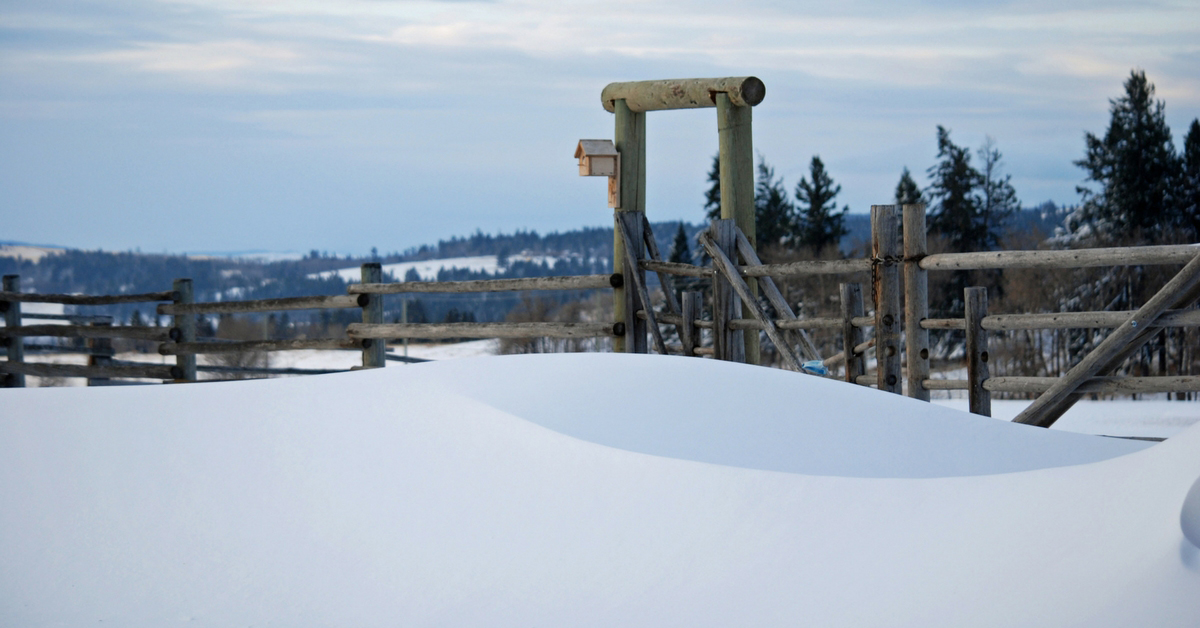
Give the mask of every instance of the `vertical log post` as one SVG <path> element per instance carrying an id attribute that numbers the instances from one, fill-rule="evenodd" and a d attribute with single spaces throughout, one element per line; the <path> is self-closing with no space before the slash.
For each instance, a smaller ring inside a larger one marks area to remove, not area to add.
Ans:
<path id="1" fill-rule="evenodd" d="M 921 322 L 928 317 L 928 280 L 927 271 L 920 268 L 919 262 L 927 253 L 925 204 L 905 204 L 902 208 L 904 259 L 905 323 L 905 347 L 908 385 L 907 396 L 929 402 L 931 393 L 924 387 L 923 382 L 930 377 L 930 365 L 929 332 L 921 327 Z"/>
<path id="2" fill-rule="evenodd" d="M 722 360 L 740 362 L 746 362 L 745 335 L 744 330 L 731 330 L 728 322 L 742 317 L 742 301 L 728 280 L 720 273 L 714 273 L 712 281 L 713 291 L 714 357 Z M 733 219 L 712 220 L 710 232 L 714 244 L 731 259 L 736 259 L 737 230 Z"/>
<path id="3" fill-rule="evenodd" d="M 367 324 L 384 324 L 384 316 L 382 294 L 360 294 L 357 299 L 362 310 L 362 323 Z M 364 339 L 362 351 L 362 367 L 367 368 L 380 368 L 386 366 L 386 339 Z M 369 262 L 361 265 L 361 280 L 363 284 L 372 283 L 383 283 L 382 264 L 377 262 Z"/>
<path id="4" fill-rule="evenodd" d="M 681 309 L 682 324 L 679 329 L 684 356 L 695 356 L 695 349 L 699 344 L 699 330 L 694 323 L 700 314 L 702 306 L 702 293 L 698 291 L 686 291 L 682 294 Z"/>
<path id="5" fill-rule="evenodd" d="M 752 106 L 735 106 L 727 93 L 719 92 L 715 96 L 718 120 L 719 148 L 719 179 L 721 200 L 721 218 L 734 221 L 753 247 L 757 247 L 755 217 L 754 164 L 752 138 Z M 738 332 L 741 337 L 738 351 L 744 351 L 744 361 L 756 365 L 760 363 L 759 334 Z M 736 248 L 731 253 L 714 233 L 714 238 L 733 262 L 738 263 Z M 758 287 L 756 279 L 748 278 L 747 282 L 753 295 L 758 296 Z M 731 300 L 738 300 L 735 294 Z"/>
<path id="6" fill-rule="evenodd" d="M 24 336 L 11 336 L 6 339 L 6 350 L 8 363 L 18 364 L 24 362 Z M 20 301 L 8 301 L 1 304 L 4 308 L 5 324 L 9 327 L 18 327 L 22 324 Z M 5 387 L 25 387 L 26 381 L 24 374 L 9 373 L 0 378 Z M 4 292 L 20 292 L 20 284 L 19 275 L 4 275 L 2 286 Z"/>
<path id="7" fill-rule="evenodd" d="M 191 313 L 173 314 L 173 326 L 181 331 L 178 342 L 196 342 L 196 315 Z M 193 382 L 197 380 L 196 359 L 196 354 L 181 354 L 176 356 L 176 363 L 181 372 L 180 376 L 175 382 Z M 173 291 L 177 293 L 174 304 L 190 304 L 194 302 L 193 284 L 191 279 L 181 278 L 173 281 Z"/>
<path id="8" fill-rule="evenodd" d="M 844 283 L 839 285 L 843 324 L 842 329 L 845 363 L 845 381 L 852 383 L 857 383 L 857 377 L 865 374 L 865 360 L 863 355 L 854 353 L 854 348 L 864 341 L 862 329 L 855 326 L 852 321 L 854 317 L 860 317 L 864 315 L 862 288 L 860 283 Z"/>
<path id="9" fill-rule="evenodd" d="M 617 211 L 614 215 L 614 223 L 619 237 L 621 225 L 630 238 L 622 244 L 622 251 L 626 250 L 626 244 L 632 248 L 625 257 L 626 265 L 623 271 L 623 285 L 626 323 L 624 341 L 626 352 L 637 353 L 648 353 L 648 321 L 636 315 L 639 310 L 650 310 L 652 304 L 643 302 L 642 291 L 646 285 L 646 273 L 635 263 L 645 259 L 644 213 L 639 211 Z M 634 261 L 634 267 L 630 269 L 628 261 L 631 257 Z"/>
<path id="10" fill-rule="evenodd" d="M 89 338 L 87 342 L 89 351 L 88 366 L 103 366 L 112 365 L 114 352 L 111 338 Z M 86 386 L 107 386 L 111 380 L 107 377 L 88 377 Z M 99 327 L 111 327 L 113 322 L 109 319 L 104 321 L 94 321 L 88 326 Z"/>
<path id="11" fill-rule="evenodd" d="M 645 167 L 645 112 L 631 112 L 624 99 L 618 99 L 614 101 L 615 127 L 615 146 L 619 154 L 620 181 L 618 213 L 627 211 L 644 212 L 646 176 Z M 644 345 L 647 323 L 631 315 L 634 297 L 634 283 L 628 280 L 619 283 L 614 281 L 614 322 L 625 329 L 625 334 L 616 336 L 613 341 L 614 352 L 631 352 L 636 350 L 628 340 L 641 337 Z M 624 260 L 624 245 L 619 231 L 614 227 L 613 273 L 619 275 L 626 272 Z M 641 242 L 642 229 L 638 226 L 636 242 Z M 639 269 L 627 269 L 633 273 Z M 631 238 L 635 232 L 631 231 Z"/>
<path id="12" fill-rule="evenodd" d="M 982 287 L 969 287 L 964 290 L 966 333 L 966 347 L 969 405 L 969 412 L 991 417 L 991 405 L 990 392 L 984 388 L 984 383 L 989 377 L 989 358 L 987 337 L 981 323 L 987 315 L 987 290 Z"/>
<path id="13" fill-rule="evenodd" d="M 873 205 L 871 210 L 872 228 L 876 352 L 879 389 L 898 394 L 902 393 L 900 343 L 901 315 L 900 272 L 899 264 L 901 251 L 899 206 L 893 205 Z"/>

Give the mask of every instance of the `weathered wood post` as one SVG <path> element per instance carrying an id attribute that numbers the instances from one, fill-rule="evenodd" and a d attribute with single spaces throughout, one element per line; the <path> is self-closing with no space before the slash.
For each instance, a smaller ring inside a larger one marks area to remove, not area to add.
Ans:
<path id="1" fill-rule="evenodd" d="M 113 362 L 114 351 L 111 337 L 97 337 L 86 340 L 89 351 L 88 366 L 110 366 Z M 88 377 L 86 386 L 105 386 L 112 380 L 108 377 Z M 106 320 L 98 320 L 88 324 L 92 327 L 112 327 L 112 321 L 110 317 Z"/>
<path id="2" fill-rule="evenodd" d="M 752 133 L 752 108 L 749 104 L 740 106 L 734 104 L 728 93 L 715 93 L 718 123 L 719 145 L 719 171 L 721 218 L 733 221 L 749 241 L 752 247 L 756 247 L 755 199 Z M 757 332 L 740 332 L 746 363 L 760 364 L 759 336 Z M 747 278 L 747 282 L 753 295 L 758 296 L 758 286 L 755 278 Z M 738 260 L 736 249 L 728 257 L 736 264 Z"/>
<path id="3" fill-rule="evenodd" d="M 682 324 L 679 328 L 683 354 L 690 357 L 695 355 L 695 349 L 699 344 L 699 330 L 695 323 L 700 314 L 702 307 L 702 293 L 698 291 L 686 291 L 682 293 L 681 308 Z"/>
<path id="4" fill-rule="evenodd" d="M 930 375 L 929 331 L 921 327 L 921 322 L 928 317 L 928 273 L 918 265 L 927 253 L 925 204 L 905 204 L 902 208 L 904 257 L 905 325 L 905 347 L 908 385 L 907 396 L 929 402 L 930 394 L 923 383 Z"/>
<path id="5" fill-rule="evenodd" d="M 8 363 L 19 364 L 24 363 L 24 336 L 10 336 L 5 340 Z M 9 327 L 19 327 L 22 323 L 20 301 L 0 301 L 0 307 L 4 308 L 5 324 Z M 2 291 L 15 293 L 20 292 L 20 280 L 19 275 L 3 275 Z M 5 387 L 25 387 L 26 383 L 25 374 L 9 373 L 2 378 Z"/>
<path id="6" fill-rule="evenodd" d="M 632 229 L 634 220 L 625 220 L 635 247 L 643 241 L 640 217 L 645 211 L 645 187 L 646 181 L 645 158 L 645 111 L 631 111 L 624 98 L 613 101 L 615 124 L 615 145 L 619 155 L 619 206 L 616 210 L 618 220 L 623 212 L 640 212 L 636 231 Z M 614 351 L 646 353 L 646 322 L 635 315 L 639 304 L 633 281 L 626 277 L 622 284 L 614 288 L 614 321 L 619 325 L 623 323 L 624 334 L 614 337 Z M 614 221 L 613 273 L 623 275 L 630 272 L 642 272 L 639 268 L 625 269 L 625 247 Z M 635 259 L 642 259 L 644 255 L 642 251 L 636 251 Z"/>
<path id="7" fill-rule="evenodd" d="M 990 392 L 984 388 L 984 383 L 989 377 L 989 358 L 987 336 L 981 322 L 987 315 L 987 290 L 982 287 L 969 287 L 964 290 L 966 335 L 966 349 L 968 384 L 969 412 L 991 417 L 991 405 Z"/>
<path id="8" fill-rule="evenodd" d="M 614 212 L 614 226 L 619 230 L 623 228 L 629 239 L 623 239 L 622 248 L 625 264 L 622 275 L 623 281 L 626 326 L 624 339 L 627 353 L 648 353 L 648 320 L 636 315 L 640 309 L 650 312 L 651 304 L 646 301 L 650 298 L 646 286 L 646 273 L 638 263 L 645 258 L 645 231 L 644 211 L 619 211 Z"/>
<path id="9" fill-rule="evenodd" d="M 863 354 L 855 354 L 855 348 L 863 342 L 864 335 L 862 329 L 853 325 L 853 319 L 864 316 L 864 309 L 861 283 L 843 283 L 838 285 L 840 290 L 841 311 L 843 320 L 842 330 L 845 364 L 845 381 L 852 383 L 857 383 L 857 378 L 865 373 L 865 360 Z"/>
<path id="10" fill-rule="evenodd" d="M 901 252 L 899 207 L 895 205 L 872 205 L 871 212 L 875 309 L 875 331 L 879 389 L 898 394 L 902 393 L 900 343 L 901 315 L 900 270 L 899 265 Z"/>
<path id="11" fill-rule="evenodd" d="M 720 273 L 715 273 L 712 280 L 713 300 L 713 320 L 714 358 L 722 360 L 740 362 L 746 362 L 745 338 L 747 334 L 742 330 L 732 330 L 729 326 L 730 321 L 741 318 L 742 310 L 742 301 L 728 280 Z M 736 259 L 737 232 L 735 222 L 730 219 L 712 220 L 710 227 L 710 235 L 714 245 L 730 259 Z"/>
<path id="12" fill-rule="evenodd" d="M 358 297 L 358 302 L 362 310 L 362 323 L 367 324 L 384 324 L 384 316 L 382 295 L 362 293 Z M 386 366 L 386 339 L 364 339 L 362 351 L 362 367 L 367 368 L 377 368 Z M 375 284 L 383 282 L 383 273 L 381 263 L 375 262 L 361 264 L 361 280 L 363 284 Z"/>
<path id="13" fill-rule="evenodd" d="M 179 330 L 179 338 L 176 342 L 187 343 L 196 342 L 196 315 L 189 311 L 173 314 L 173 327 Z M 181 373 L 175 382 L 192 382 L 197 381 L 196 354 L 181 354 L 176 356 L 176 364 Z M 180 278 L 173 281 L 173 289 L 175 293 L 173 301 L 177 305 L 192 304 L 194 300 L 193 283 L 190 278 Z"/>

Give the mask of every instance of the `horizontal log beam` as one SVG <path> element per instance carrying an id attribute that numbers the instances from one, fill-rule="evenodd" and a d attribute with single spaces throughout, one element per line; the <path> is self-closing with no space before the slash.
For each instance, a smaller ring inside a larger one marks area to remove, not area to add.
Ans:
<path id="1" fill-rule="evenodd" d="M 983 328 L 989 330 L 1023 330 L 1088 328 L 1101 329 L 1118 327 L 1131 317 L 1135 311 L 1113 311 L 1109 312 L 1072 312 L 990 315 L 981 320 Z M 1169 327 L 1174 328 L 1200 326 L 1200 310 L 1170 310 L 1152 323 L 1151 327 Z M 965 329 L 965 319 L 945 318 L 941 319 L 925 319 L 920 325 L 926 329 Z"/>
<path id="2" fill-rule="evenodd" d="M 1145 265 L 1186 264 L 1200 252 L 1199 244 L 1064 250 L 1002 251 L 934 254 L 924 257 L 919 263 L 920 268 L 927 270 L 953 270 L 1031 268 L 1051 269 L 1133 265 Z"/>
<path id="3" fill-rule="evenodd" d="M 21 319 L 50 320 L 58 320 L 67 321 L 72 324 L 103 323 L 112 324 L 113 317 L 104 315 L 88 315 L 28 313 L 22 312 Z"/>
<path id="4" fill-rule="evenodd" d="M 172 291 L 137 294 L 90 296 L 86 295 L 58 294 L 45 294 L 2 291 L 0 295 L 0 301 L 55 303 L 67 305 L 108 305 L 160 301 L 171 301 L 178 295 Z"/>
<path id="5" fill-rule="evenodd" d="M 265 312 L 287 310 L 352 308 L 362 307 L 356 297 L 344 295 L 321 295 L 314 296 L 275 298 L 254 300 L 159 305 L 156 312 L 160 315 L 207 314 Z"/>
<path id="6" fill-rule="evenodd" d="M 601 98 L 604 109 L 612 114 L 615 110 L 615 100 L 624 100 L 630 112 L 638 112 L 716 107 L 715 93 L 727 93 L 731 103 L 736 106 L 755 106 L 765 98 L 765 86 L 757 77 L 732 77 L 725 78 L 674 79 L 610 83 L 602 91 Z"/>
<path id="7" fill-rule="evenodd" d="M 169 339 L 170 329 L 162 327 L 124 326 L 58 325 L 45 324 L 14 327 L 0 327 L 0 337 L 36 337 L 40 336 L 55 337 L 109 338 L 122 338 L 163 342 Z"/>
<path id="8" fill-rule="evenodd" d="M 844 259 L 842 260 L 821 260 L 801 261 L 777 264 L 750 265 L 739 267 L 740 274 L 747 277 L 758 277 L 769 276 L 776 277 L 822 275 L 841 275 L 867 272 L 871 271 L 871 259 Z"/>
<path id="9" fill-rule="evenodd" d="M 1081 393 L 1117 394 L 1145 394 L 1175 392 L 1200 392 L 1200 376 L 1166 376 L 1162 377 L 1094 377 L 1081 384 L 1077 391 Z M 1050 389 L 1060 378 L 1054 377 L 993 377 L 983 381 L 983 387 L 990 392 L 1023 393 L 1040 394 Z M 928 379 L 924 381 L 925 387 L 932 390 L 965 390 L 968 386 L 967 380 L 955 379 Z"/>
<path id="10" fill-rule="evenodd" d="M 21 363 L 0 362 L 0 373 L 10 373 L 41 377 L 115 378 L 136 378 L 170 380 L 177 378 L 176 367 L 169 365 L 83 365 L 40 363 L 25 362 Z"/>
<path id="11" fill-rule="evenodd" d="M 245 352 L 256 351 L 324 350 L 362 350 L 363 343 L 356 340 L 334 339 L 270 340 L 248 341 L 209 341 L 166 343 L 159 346 L 158 353 L 162 355 L 178 355 Z"/>
<path id="12" fill-rule="evenodd" d="M 649 271 L 679 276 L 683 276 L 701 278 L 711 278 L 715 272 L 711 267 L 675 262 L 652 260 L 641 260 L 638 265 L 643 269 Z"/>
<path id="13" fill-rule="evenodd" d="M 436 282 L 406 282 L 353 284 L 348 287 L 348 293 L 353 294 L 445 293 L 489 292 L 537 290 L 571 290 L 604 289 L 613 287 L 613 275 L 596 275 L 479 280 Z"/>
<path id="14" fill-rule="evenodd" d="M 614 336 L 614 325 L 610 323 L 569 323 L 531 322 L 527 323 L 451 323 L 429 324 L 352 324 L 347 327 L 347 335 L 353 338 L 413 338 L 434 339 L 457 338 L 524 338 L 537 337 L 576 338 Z"/>

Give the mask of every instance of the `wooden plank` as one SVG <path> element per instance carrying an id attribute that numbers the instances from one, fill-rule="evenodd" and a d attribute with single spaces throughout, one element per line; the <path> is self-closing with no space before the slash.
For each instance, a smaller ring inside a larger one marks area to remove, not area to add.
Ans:
<path id="1" fill-rule="evenodd" d="M 1200 284 L 1200 254 L 1196 254 L 1193 259 L 1128 320 L 1112 332 L 1078 364 L 1067 372 L 1058 383 L 1041 395 L 1014 419 L 1015 422 L 1048 427 L 1060 416 L 1073 401 L 1069 399 L 1083 382 L 1097 375 L 1103 370 L 1111 367 L 1110 361 L 1119 356 L 1128 348 L 1135 349 L 1139 347 L 1153 335 L 1152 326 L 1156 318 L 1169 308 L 1179 308 L 1180 294 L 1195 299 L 1194 292 Z"/>
<path id="2" fill-rule="evenodd" d="M 943 318 L 935 319 L 927 318 L 920 322 L 920 327 L 925 330 L 936 329 L 941 329 L 966 330 L 966 323 L 965 319 L 953 318 Z"/>
<path id="3" fill-rule="evenodd" d="M 871 259 L 846 259 L 844 260 L 820 260 L 800 261 L 780 264 L 746 265 L 740 269 L 740 274 L 747 277 L 761 277 L 765 276 L 780 277 L 822 275 L 840 275 L 866 273 L 871 271 Z"/>
<path id="4" fill-rule="evenodd" d="M 760 280 L 763 293 L 783 320 L 790 321 L 798 320 L 788 303 L 771 277 L 765 276 Z M 761 265 L 761 261 L 749 240 L 739 230 L 736 234 L 738 251 L 745 264 Z M 791 328 L 806 359 L 813 360 L 821 360 L 820 354 L 803 328 Z M 791 335 L 785 333 L 785 337 Z"/>
<path id="5" fill-rule="evenodd" d="M 732 219 L 737 227 L 750 243 L 752 248 L 757 245 L 756 232 L 755 177 L 752 137 L 752 108 L 748 106 L 739 106 L 725 93 L 717 92 L 716 97 L 719 156 L 720 214 L 722 219 Z M 760 364 L 759 335 L 752 333 L 741 333 L 740 348 L 744 353 L 744 362 L 752 364 Z M 721 238 L 727 236 L 721 235 L 714 238 L 729 260 L 737 261 L 736 238 L 732 243 L 732 250 Z M 758 282 L 752 278 L 746 281 L 753 301 L 752 308 L 757 311 Z M 732 276 L 740 279 L 735 266 Z M 731 314 L 730 319 L 739 317 Z"/>
<path id="6" fill-rule="evenodd" d="M 905 353 L 907 369 L 907 396 L 925 401 L 930 401 L 930 392 L 924 388 L 922 382 L 930 376 L 930 355 L 929 332 L 920 325 L 928 316 L 928 282 L 927 271 L 919 267 L 919 262 L 928 254 L 925 204 L 904 204 L 902 210 L 904 261 Z"/>
<path id="7" fill-rule="evenodd" d="M 5 290 L 0 293 L 0 301 L 8 301 L 50 303 L 57 303 L 67 305 L 108 305 L 172 300 L 173 292 L 162 292 L 119 295 L 100 295 L 94 296 L 86 295 L 25 293 Z"/>
<path id="8" fill-rule="evenodd" d="M 615 147 L 620 155 L 618 162 L 619 171 L 617 197 L 619 201 L 617 211 L 645 211 L 645 113 L 632 111 L 623 98 L 613 102 Z M 637 351 L 631 340 L 640 336 L 644 346 L 645 331 L 644 324 L 633 316 L 635 300 L 632 281 L 625 276 L 641 269 L 625 267 L 624 245 L 614 218 L 613 273 L 622 277 L 624 281 L 614 287 L 614 319 L 618 328 L 624 331 L 613 339 L 614 352 Z"/>
<path id="9" fill-rule="evenodd" d="M 0 373 L 16 374 L 41 377 L 70 377 L 100 379 L 105 378 L 138 378 L 168 380 L 174 379 L 179 373 L 177 367 L 169 365 L 141 365 L 137 366 L 121 364 L 94 365 L 0 362 Z"/>
<path id="10" fill-rule="evenodd" d="M 716 107 L 715 95 L 724 94 L 735 106 L 748 107 L 759 104 L 765 96 L 765 86 L 757 77 L 745 77 L 674 79 L 609 83 L 602 91 L 601 98 L 604 109 L 611 113 L 618 110 L 618 102 L 623 101 L 630 111 L 638 112 Z"/>
<path id="11" fill-rule="evenodd" d="M 346 288 L 349 294 L 453 293 L 553 290 L 581 290 L 608 289 L 612 287 L 612 276 L 604 274 L 554 277 L 542 277 L 436 282 L 417 281 L 413 282 L 369 283 L 352 284 Z M 352 303 L 353 297 L 340 296 L 331 298 L 338 300 L 329 305 L 320 305 L 316 307 L 358 307 L 357 302 Z"/>
<path id="12" fill-rule="evenodd" d="M 361 350 L 364 343 L 357 340 L 337 339 L 292 339 L 286 340 L 222 341 L 205 341 L 170 343 L 160 345 L 158 352 L 162 355 L 175 355 L 179 357 L 195 357 L 195 354 L 230 353 L 260 351 L 319 350 Z"/>
<path id="13" fill-rule="evenodd" d="M 3 308 L 6 328 L 16 328 L 22 326 L 22 318 L 20 301 L 0 298 L 0 304 Z M 5 341 L 6 355 L 9 364 L 18 365 L 24 362 L 24 339 L 20 337 L 12 337 Z M 4 294 L 20 294 L 20 280 L 19 275 L 3 275 L 1 287 Z M 25 373 L 11 372 L 1 379 L 4 387 L 21 388 L 26 386 Z"/>
<path id="14" fill-rule="evenodd" d="M 113 364 L 114 349 L 110 337 L 99 336 L 88 338 L 87 343 L 89 351 L 88 366 L 103 367 Z M 111 378 L 104 376 L 92 376 L 87 379 L 86 386 L 104 386 L 109 384 Z M 94 329 L 112 328 L 111 320 L 91 323 Z"/>
<path id="15" fill-rule="evenodd" d="M 859 326 L 854 325 L 854 319 L 862 317 L 864 309 L 861 284 L 855 283 L 844 283 L 839 284 L 842 319 L 841 323 L 842 331 L 843 348 L 842 356 L 846 366 L 844 373 L 845 382 L 855 383 L 858 377 L 866 373 L 865 359 L 852 349 L 863 343 L 864 334 Z"/>
<path id="16" fill-rule="evenodd" d="M 702 305 L 702 293 L 698 291 L 685 291 L 682 296 L 681 311 L 682 324 L 678 326 L 679 335 L 681 339 L 683 356 L 695 356 L 694 350 L 700 345 L 700 338 L 699 329 L 695 324 L 696 319 L 701 315 Z"/>
<path id="17" fill-rule="evenodd" d="M 362 294 L 357 300 L 362 309 L 361 321 L 365 324 L 384 324 L 384 315 L 382 295 Z M 375 342 L 366 344 L 362 347 L 362 367 L 367 368 L 381 368 L 386 366 L 386 342 Z M 361 264 L 360 271 L 362 284 L 382 283 L 383 279 L 382 264 L 375 262 Z"/>
<path id="18" fill-rule="evenodd" d="M 874 291 L 876 310 L 875 318 L 876 354 L 878 366 L 878 389 L 898 394 L 902 393 L 900 342 L 901 316 L 900 267 L 901 243 L 899 206 L 891 205 L 873 205 L 871 211 L 874 272 L 875 276 Z"/>
<path id="19" fill-rule="evenodd" d="M 630 233 L 631 227 L 640 229 L 644 223 L 644 216 L 639 212 L 626 212 L 617 212 L 616 226 L 620 231 L 624 246 L 626 267 L 637 270 L 626 275 L 633 281 L 636 298 L 634 305 L 639 307 L 635 312 L 644 311 L 646 315 L 646 322 L 652 337 L 655 348 L 660 354 L 666 355 L 667 351 L 645 285 L 644 272 L 638 268 L 638 254 L 645 242 L 635 242 Z M 636 337 L 634 343 L 636 347 L 640 346 Z M 632 226 L 633 221 L 638 224 Z M 639 353 L 644 351 L 635 351 Z"/>
<path id="20" fill-rule="evenodd" d="M 159 352 L 163 353 L 164 347 L 179 347 L 179 342 L 185 345 L 196 344 L 197 335 L 196 324 L 196 313 L 181 313 L 173 314 L 173 326 L 180 331 L 175 338 L 176 343 L 167 343 L 159 346 Z M 178 377 L 176 382 L 193 382 L 197 380 L 196 361 L 195 352 L 180 352 L 175 354 Z M 173 306 L 184 306 L 194 304 L 193 281 L 188 278 L 180 278 L 173 281 L 174 301 Z"/>
<path id="21" fill-rule="evenodd" d="M 288 297 L 239 301 L 224 301 L 220 302 L 163 304 L 157 307 L 157 313 L 161 315 L 179 315 L 187 313 L 195 315 L 203 314 L 244 313 L 290 310 L 346 308 L 360 308 L 358 297 L 342 295 L 322 295 L 317 296 Z"/>
<path id="22" fill-rule="evenodd" d="M 43 324 L 0 328 L 0 337 L 36 337 L 40 336 L 51 337 L 108 338 L 121 338 L 164 342 L 170 340 L 170 329 L 161 327 L 135 326 L 112 326 L 108 324 L 76 325 L 61 325 Z"/>
<path id="23" fill-rule="evenodd" d="M 704 278 L 711 278 L 713 275 L 713 271 L 710 267 L 698 266 L 690 264 L 653 260 L 641 260 L 638 265 L 645 270 L 663 274 L 691 277 Z"/>
<path id="24" fill-rule="evenodd" d="M 928 270 L 954 270 L 1028 268 L 1055 269 L 1130 265 L 1162 265 L 1185 264 L 1200 252 L 1200 244 L 1169 245 L 1063 250 L 1000 251 L 936 254 L 927 256 L 920 261 L 921 268 Z"/>
<path id="25" fill-rule="evenodd" d="M 845 352 L 843 351 L 821 361 L 823 365 L 831 369 L 835 368 L 843 364 L 845 360 Z M 876 339 L 872 338 L 854 347 L 852 354 L 855 356 L 863 355 L 869 349 L 874 346 L 875 340 Z M 856 379 L 851 383 L 858 382 Z"/>
<path id="26" fill-rule="evenodd" d="M 983 329 L 994 330 L 1049 329 L 1082 328 L 1117 328 L 1133 315 L 1135 311 L 1112 311 L 1106 312 L 1053 313 L 1004 315 L 990 315 L 983 320 Z M 1189 309 L 1187 310 L 1168 310 L 1153 322 L 1152 327 L 1183 327 L 1200 326 L 1200 310 Z"/>
<path id="27" fill-rule="evenodd" d="M 741 317 L 742 304 L 726 274 L 717 271 L 712 280 L 713 315 L 714 359 L 739 362 L 745 362 L 744 341 L 745 331 L 731 329 L 729 322 Z M 735 254 L 736 246 L 735 225 L 732 219 L 719 219 L 711 222 L 707 241 L 713 242 L 726 256 Z M 701 238 L 702 245 L 706 240 Z"/>
<path id="28" fill-rule="evenodd" d="M 577 338 L 613 336 L 614 323 L 576 323 L 530 322 L 526 323 L 484 323 L 388 324 L 374 325 L 352 324 L 347 327 L 347 335 L 353 338 L 423 338 L 434 339 L 457 338 L 521 338 L 536 337 Z"/>
<path id="29" fill-rule="evenodd" d="M 680 314 L 680 307 L 675 292 L 674 284 L 670 274 L 662 272 L 656 272 L 659 282 L 664 294 L 668 311 L 673 314 Z M 645 248 L 652 260 L 663 261 L 649 221 L 643 213 L 643 237 Z"/>
<path id="30" fill-rule="evenodd" d="M 57 314 L 23 313 L 20 318 L 27 320 L 29 319 L 42 320 L 53 320 L 66 321 L 71 324 L 80 325 L 105 322 L 112 323 L 112 316 L 101 315 L 99 316 L 91 315 Z"/>
<path id="31" fill-rule="evenodd" d="M 1158 377 L 1094 377 L 1082 383 L 1076 391 L 1082 393 L 1129 394 L 1147 394 L 1173 392 L 1200 392 L 1200 376 L 1162 376 Z M 1059 379 L 1054 377 L 992 377 L 984 383 L 985 388 L 994 392 L 1031 393 L 1041 393 L 1050 389 Z"/>
<path id="32" fill-rule="evenodd" d="M 786 367 L 795 371 L 802 371 L 800 363 L 794 354 L 792 348 L 783 335 L 762 310 L 747 284 L 737 273 L 734 264 L 707 234 L 702 234 L 700 240 L 705 249 L 713 260 L 714 266 L 723 277 L 728 280 L 746 307 L 764 328 L 768 336 L 775 345 Z"/>
<path id="33" fill-rule="evenodd" d="M 989 359 L 987 333 L 982 327 L 982 320 L 987 314 L 987 288 L 977 287 L 969 287 L 964 290 L 966 330 L 966 356 L 967 360 L 969 412 L 991 417 L 991 403 L 990 394 L 984 385 L 989 376 Z"/>

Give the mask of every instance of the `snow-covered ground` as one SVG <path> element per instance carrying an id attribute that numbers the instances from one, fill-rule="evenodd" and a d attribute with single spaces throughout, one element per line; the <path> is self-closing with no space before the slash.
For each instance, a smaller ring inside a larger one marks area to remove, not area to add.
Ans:
<path id="1" fill-rule="evenodd" d="M 495 274 L 503 268 L 494 254 L 484 256 L 462 257 L 386 264 L 381 267 L 385 273 L 390 273 L 399 281 L 403 281 L 409 270 L 415 270 L 423 281 L 432 281 L 437 279 L 438 272 L 442 269 L 456 269 Z M 347 268 L 312 274 L 310 278 L 324 278 L 336 275 L 348 282 L 356 282 L 361 280 L 361 267 Z M 508 255 L 508 263 L 521 261 L 541 264 L 543 263 L 552 268 L 559 258 L 554 256 L 522 254 Z"/>
<path id="2" fill-rule="evenodd" d="M 648 355 L 562 354 L 472 358 L 332 375 L 185 386 L 5 390 L 0 415 L 0 611 L 7 625 L 159 625 L 548 626 L 1200 626 L 1200 551 L 1182 532 L 1200 528 L 1200 508 L 1184 499 L 1200 474 L 1200 427 L 1191 427 L 1160 445 L 1006 423 L 831 380 L 717 361 Z"/>

